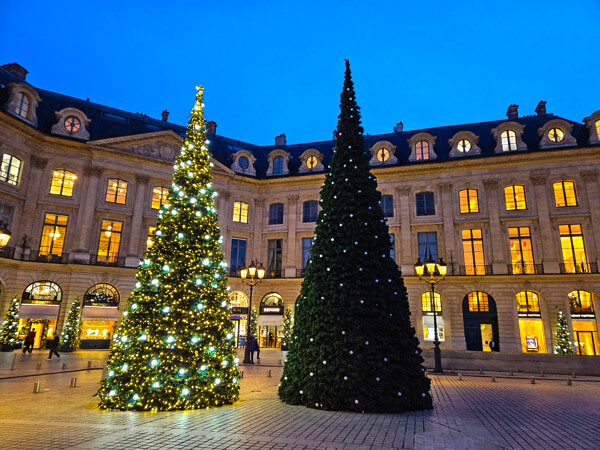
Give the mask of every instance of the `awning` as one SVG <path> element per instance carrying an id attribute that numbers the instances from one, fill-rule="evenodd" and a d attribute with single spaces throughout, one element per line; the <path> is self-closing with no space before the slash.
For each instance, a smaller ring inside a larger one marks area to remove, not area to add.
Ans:
<path id="1" fill-rule="evenodd" d="M 119 312 L 117 307 L 101 307 L 85 306 L 82 310 L 82 320 L 112 320 L 116 321 L 119 317 Z"/>
<path id="2" fill-rule="evenodd" d="M 281 315 L 260 315 L 259 314 L 257 324 L 258 322 L 258 326 L 280 326 L 283 316 Z"/>
<path id="3" fill-rule="evenodd" d="M 22 304 L 20 309 L 19 316 L 20 319 L 57 319 L 58 317 L 60 305 L 36 304 Z"/>

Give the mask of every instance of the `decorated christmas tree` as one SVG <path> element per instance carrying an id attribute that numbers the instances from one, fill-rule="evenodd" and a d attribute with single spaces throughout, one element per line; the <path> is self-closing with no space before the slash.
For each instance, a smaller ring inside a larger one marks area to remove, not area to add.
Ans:
<path id="1" fill-rule="evenodd" d="M 234 402 L 239 396 L 238 373 L 233 324 L 230 319 L 226 267 L 220 247 L 221 240 L 214 198 L 217 194 L 212 185 L 211 166 L 203 114 L 202 87 L 198 87 L 198 92 L 181 150 L 175 161 L 173 179 L 167 202 L 159 212 L 154 244 L 147 252 L 136 275 L 138 282 L 131 296 L 114 339 L 109 358 L 106 377 L 102 382 L 99 392 L 101 409 L 167 410 L 205 408 Z"/>
<path id="2" fill-rule="evenodd" d="M 65 325 L 64 325 L 60 341 L 61 351 L 67 352 L 76 350 L 76 349 L 80 342 L 81 326 L 81 317 L 82 307 L 79 298 L 75 298 L 71 306 Z"/>
<path id="3" fill-rule="evenodd" d="M 289 346 L 289 345 L 293 331 L 293 315 L 291 310 L 288 306 L 285 311 L 283 318 L 281 343 L 282 349 Z"/>
<path id="4" fill-rule="evenodd" d="M 377 412 L 399 412 L 432 408 L 430 380 L 426 377 L 415 331 L 411 326 L 408 299 L 401 274 L 390 254 L 391 244 L 386 223 L 379 202 L 376 179 L 369 172 L 369 158 L 365 152 L 359 109 L 357 105 L 349 65 L 347 61 L 335 150 L 322 190 L 314 244 L 300 294 L 296 301 L 294 330 L 278 396 L 286 403 L 303 405 L 313 408 Z"/>
<path id="5" fill-rule="evenodd" d="M 18 327 L 20 304 L 19 299 L 15 296 L 12 300 L 6 313 L 0 334 L 0 343 L 2 351 L 12 351 L 15 344 L 16 344 L 18 336 Z"/>
<path id="6" fill-rule="evenodd" d="M 256 310 L 257 309 L 252 308 L 250 318 L 250 334 L 256 337 L 257 333 L 257 324 L 258 314 Z"/>
<path id="7" fill-rule="evenodd" d="M 557 314 L 557 321 L 555 335 L 555 353 L 565 355 L 572 355 L 573 353 L 572 345 L 569 330 L 567 319 L 564 313 L 560 309 Z"/>

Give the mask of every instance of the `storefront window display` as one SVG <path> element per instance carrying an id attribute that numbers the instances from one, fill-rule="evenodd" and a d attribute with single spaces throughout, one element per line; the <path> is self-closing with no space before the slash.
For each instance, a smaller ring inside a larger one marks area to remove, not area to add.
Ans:
<path id="1" fill-rule="evenodd" d="M 80 348 L 85 349 L 100 349 L 109 348 L 110 344 L 110 340 L 114 331 L 118 318 L 118 306 L 120 302 L 120 295 L 118 289 L 113 285 L 106 283 L 99 283 L 90 287 L 83 296 L 82 323 L 82 332 Z"/>
<path id="2" fill-rule="evenodd" d="M 541 317 L 540 299 L 539 294 L 533 291 L 524 291 L 516 294 L 517 309 L 519 320 L 519 326 L 522 349 L 522 353 L 547 353 L 546 347 L 543 322 Z"/>

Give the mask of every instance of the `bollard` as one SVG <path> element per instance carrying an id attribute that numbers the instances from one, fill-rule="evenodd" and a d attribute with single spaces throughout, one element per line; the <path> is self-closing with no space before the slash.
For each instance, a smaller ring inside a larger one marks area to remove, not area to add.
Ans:
<path id="1" fill-rule="evenodd" d="M 458 373 L 458 380 L 461 381 L 462 381 L 462 373 Z"/>
<path id="2" fill-rule="evenodd" d="M 90 369 L 92 368 L 92 361 L 88 361 L 87 368 Z"/>
<path id="3" fill-rule="evenodd" d="M 242 370 L 240 370 L 240 373 L 239 377 L 240 379 L 244 377 L 244 371 Z"/>
<path id="4" fill-rule="evenodd" d="M 271 371 L 271 369 L 268 369 L 267 372 L 267 377 L 271 377 L 272 376 Z"/>
<path id="5" fill-rule="evenodd" d="M 34 393 L 39 393 L 40 391 L 40 383 L 41 382 L 38 381 L 34 382 L 33 394 Z"/>
<path id="6" fill-rule="evenodd" d="M 14 369 L 16 358 L 16 353 L 13 353 L 13 358 L 11 366 L 11 370 L 15 370 Z"/>
<path id="7" fill-rule="evenodd" d="M 509 371 L 509 376 L 514 376 L 513 370 L 511 368 Z"/>
<path id="8" fill-rule="evenodd" d="M 496 382 L 496 379 L 494 375 L 491 376 L 491 381 L 494 382 Z"/>
<path id="9" fill-rule="evenodd" d="M 67 364 L 65 363 L 63 363 L 62 369 L 65 370 L 67 368 Z"/>
<path id="10" fill-rule="evenodd" d="M 36 369 L 39 370 L 41 369 L 41 365 L 43 365 L 41 363 L 37 363 Z"/>
<path id="11" fill-rule="evenodd" d="M 480 374 L 483 375 L 484 373 L 483 368 L 480 369 Z"/>
<path id="12" fill-rule="evenodd" d="M 544 377 L 544 372 L 542 371 L 540 371 L 540 377 Z"/>
<path id="13" fill-rule="evenodd" d="M 531 379 L 531 384 L 536 384 L 535 379 L 536 378 L 532 376 Z"/>
<path id="14" fill-rule="evenodd" d="M 568 378 L 567 381 L 567 386 L 572 386 L 572 382 L 571 378 Z"/>
<path id="15" fill-rule="evenodd" d="M 70 387 L 73 388 L 77 387 L 77 379 L 76 377 L 72 377 L 70 383 Z"/>
<path id="16" fill-rule="evenodd" d="M 574 372 L 572 372 L 572 378 L 575 379 L 576 377 L 576 373 Z"/>

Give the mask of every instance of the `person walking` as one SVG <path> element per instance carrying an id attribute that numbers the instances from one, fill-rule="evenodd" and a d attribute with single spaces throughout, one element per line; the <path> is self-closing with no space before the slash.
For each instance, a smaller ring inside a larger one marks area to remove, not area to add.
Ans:
<path id="1" fill-rule="evenodd" d="M 489 345 L 490 351 L 493 352 L 495 351 L 495 343 L 493 339 L 491 341 L 490 339 Z"/>
<path id="2" fill-rule="evenodd" d="M 51 358 L 54 353 L 58 358 L 60 358 L 60 354 L 56 350 L 59 345 L 60 337 L 57 331 L 54 334 L 54 338 L 50 341 L 48 341 L 48 346 L 50 350 L 48 360 L 52 359 Z"/>
<path id="3" fill-rule="evenodd" d="M 274 342 L 274 335 L 272 331 L 270 331 L 268 337 L 268 346 L 271 347 L 273 346 Z"/>
<path id="4" fill-rule="evenodd" d="M 256 338 L 252 335 L 251 334 L 247 340 L 246 344 L 248 347 L 249 355 L 251 364 L 254 364 L 254 355 L 255 347 L 257 347 L 257 345 Z"/>
<path id="5" fill-rule="evenodd" d="M 257 353 L 256 358 L 257 356 L 257 363 L 260 363 L 260 348 L 258 340 L 255 337 L 254 341 L 253 348 Z"/>
<path id="6" fill-rule="evenodd" d="M 35 340 L 36 333 L 34 330 L 30 330 L 23 342 L 23 352 L 24 354 L 27 350 L 28 351 L 30 355 L 32 352 Z"/>

